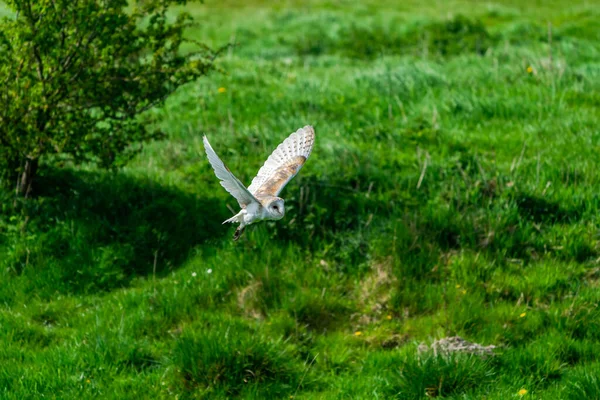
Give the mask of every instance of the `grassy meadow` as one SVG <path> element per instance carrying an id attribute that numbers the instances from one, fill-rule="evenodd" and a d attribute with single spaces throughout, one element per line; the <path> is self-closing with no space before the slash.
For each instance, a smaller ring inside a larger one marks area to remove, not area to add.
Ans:
<path id="1" fill-rule="evenodd" d="M 227 399 L 417 399 L 431 397 L 454 399 L 600 399 L 600 3 L 594 0 L 390 1 L 232 1 L 208 0 L 188 7 L 199 23 L 188 35 L 215 47 L 235 43 L 218 58 L 219 70 L 180 91 L 147 117 L 168 134 L 168 140 L 152 143 L 123 170 L 115 172 L 46 163 L 37 182 L 35 198 L 16 202 L 13 191 L 0 192 L 0 398 Z M 239 207 L 214 176 L 202 147 L 203 133 L 230 169 L 247 185 L 269 154 L 287 135 L 308 123 L 316 127 L 316 146 L 301 172 L 281 193 L 287 204 L 285 219 L 250 226 L 238 242 L 231 241 L 235 227 L 220 224 Z M 458 354 L 447 357 L 417 350 L 419 344 L 457 335 L 477 344 L 497 346 L 492 357 Z"/>

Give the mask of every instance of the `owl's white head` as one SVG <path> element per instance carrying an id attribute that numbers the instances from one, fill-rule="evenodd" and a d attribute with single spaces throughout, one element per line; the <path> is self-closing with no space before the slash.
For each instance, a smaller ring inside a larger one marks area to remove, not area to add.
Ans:
<path id="1" fill-rule="evenodd" d="M 270 219 L 274 220 L 278 220 L 283 218 L 285 214 L 284 204 L 284 200 L 282 198 L 276 197 L 268 204 L 267 208 L 266 208 Z"/>

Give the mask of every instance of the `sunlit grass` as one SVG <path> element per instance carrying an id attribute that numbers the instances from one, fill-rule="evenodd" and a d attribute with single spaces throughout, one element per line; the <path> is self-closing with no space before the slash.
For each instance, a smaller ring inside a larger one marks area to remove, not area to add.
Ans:
<path id="1" fill-rule="evenodd" d="M 440 1 L 423 6 L 415 2 L 339 2 L 208 2 L 190 9 L 201 21 L 190 34 L 217 47 L 234 40 L 238 45 L 225 52 L 218 63 L 225 73 L 215 73 L 179 92 L 151 116 L 170 139 L 149 145 L 137 159 L 117 175 L 87 167 L 79 170 L 48 165 L 37 184 L 37 197 L 22 204 L 3 191 L 0 204 L 0 395 L 6 398 L 50 397 L 153 398 L 426 398 L 593 398 L 599 395 L 600 314 L 598 310 L 599 210 L 598 115 L 600 78 L 597 11 L 590 2 Z M 286 219 L 249 227 L 240 242 L 232 242 L 233 227 L 221 224 L 238 205 L 220 186 L 203 154 L 201 138 L 205 133 L 228 166 L 246 185 L 281 139 L 306 123 L 316 126 L 316 147 L 301 173 L 285 188 Z M 497 348 L 495 358 L 461 355 L 449 358 L 416 351 L 419 343 L 454 335 Z"/>

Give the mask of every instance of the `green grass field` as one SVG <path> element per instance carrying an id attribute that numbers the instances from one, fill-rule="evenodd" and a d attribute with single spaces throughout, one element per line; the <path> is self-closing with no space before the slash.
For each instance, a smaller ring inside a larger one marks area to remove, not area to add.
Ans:
<path id="1" fill-rule="evenodd" d="M 592 0 L 394 1 L 208 1 L 191 9 L 200 24 L 190 35 L 215 47 L 236 42 L 219 60 L 221 70 L 176 93 L 152 118 L 168 133 L 168 140 L 150 144 L 128 167 L 118 173 L 45 164 L 34 199 L 15 203 L 13 192 L 0 193 L 0 397 L 5 399 L 142 398 L 419 399 L 427 396 L 454 399 L 600 399 L 600 29 L 600 2 Z M 247 185 L 272 150 L 290 133 L 307 124 L 314 125 L 317 135 L 314 151 L 299 175 L 285 188 L 286 218 L 249 227 L 239 242 L 232 242 L 233 226 L 220 224 L 238 207 L 214 177 L 201 145 L 204 133 L 231 170 Z M 494 358 L 460 354 L 450 357 L 418 352 L 417 345 L 455 334 L 482 345 L 497 345 Z"/>

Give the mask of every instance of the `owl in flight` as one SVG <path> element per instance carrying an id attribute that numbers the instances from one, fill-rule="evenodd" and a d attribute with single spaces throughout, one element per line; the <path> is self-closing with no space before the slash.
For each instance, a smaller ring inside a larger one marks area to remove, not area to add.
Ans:
<path id="1" fill-rule="evenodd" d="M 287 183 L 298 173 L 311 153 L 315 138 L 315 132 L 312 126 L 306 126 L 293 133 L 276 148 L 260 169 L 248 189 L 223 163 L 212 148 L 206 136 L 203 137 L 204 147 L 210 163 L 220 183 L 238 202 L 241 208 L 240 212 L 222 223 L 235 222 L 240 224 L 234 233 L 233 240 L 239 239 L 246 226 L 261 220 L 278 220 L 284 217 L 284 200 L 278 196 Z"/>

